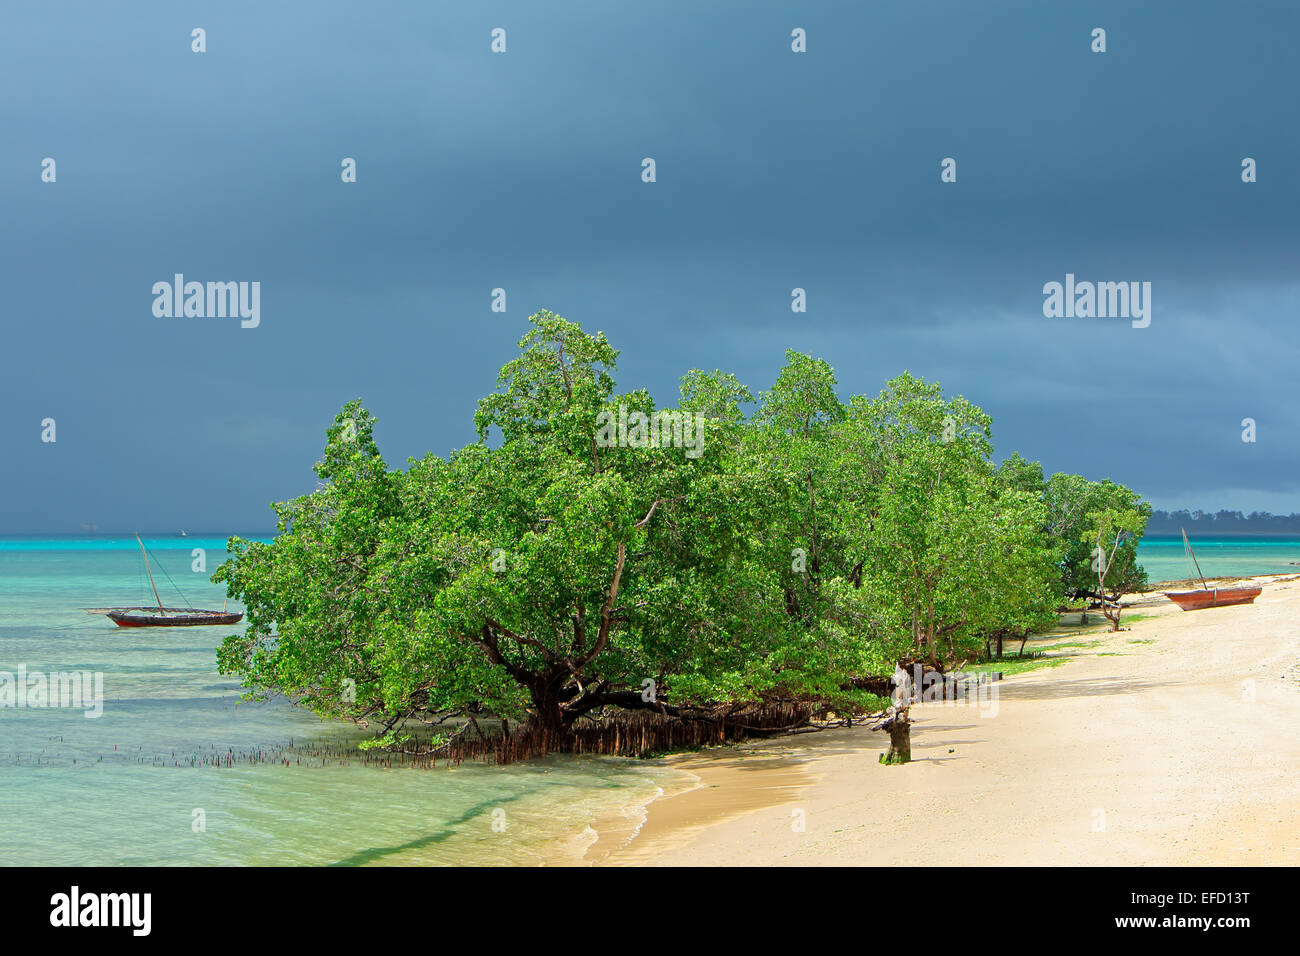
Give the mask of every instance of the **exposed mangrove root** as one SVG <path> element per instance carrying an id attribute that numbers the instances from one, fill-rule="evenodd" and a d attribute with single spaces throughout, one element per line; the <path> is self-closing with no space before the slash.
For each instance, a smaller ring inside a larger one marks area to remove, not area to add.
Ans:
<path id="1" fill-rule="evenodd" d="M 544 756 L 551 753 L 592 754 L 636 757 L 726 743 L 757 736 L 773 735 L 809 727 L 814 713 L 812 706 L 802 703 L 765 703 L 739 709 L 729 708 L 714 715 L 682 719 L 652 712 L 618 715 L 603 721 L 579 721 L 565 732 L 555 732 L 542 728 L 529 726 L 511 733 L 483 739 L 457 738 L 438 750 L 437 756 L 455 765 L 469 759 L 480 759 L 502 764 Z"/>

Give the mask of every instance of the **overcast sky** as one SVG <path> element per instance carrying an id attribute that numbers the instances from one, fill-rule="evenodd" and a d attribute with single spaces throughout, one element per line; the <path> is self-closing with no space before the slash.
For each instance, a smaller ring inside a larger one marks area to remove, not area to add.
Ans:
<path id="1" fill-rule="evenodd" d="M 790 346 L 831 360 L 847 399 L 907 369 L 981 405 L 993 416 L 998 457 L 1017 450 L 1048 469 L 1122 480 L 1159 506 L 1300 511 L 1300 430 L 1296 416 L 1298 199 L 1296 4 L 959 2 L 592 2 L 220 3 L 6 3 L 0 17 L 0 267 L 5 299 L 0 397 L 0 533 L 188 529 L 226 533 L 271 529 L 269 502 L 311 490 L 325 428 L 346 400 L 360 395 L 379 419 L 377 438 L 390 463 L 472 442 L 472 412 L 539 308 L 608 333 L 621 355 L 618 383 L 674 401 L 678 376 L 690 367 L 730 369 L 755 390 L 770 386 Z M 1043 286 L 1070 273 L 1082 280 L 1151 282 L 1151 326 L 1120 319 L 1043 317 Z M 180 272 L 189 280 L 261 282 L 261 322 L 154 316 L 152 286 Z M 807 313 L 790 311 L 792 288 L 807 289 Z M 342 158 L 356 158 L 357 183 L 340 181 Z M 944 157 L 957 160 L 957 183 L 939 181 Z M 492 288 L 507 290 L 507 313 L 490 311 Z M 1258 182 L 1242 183 L 1242 158 L 1257 160 Z M 657 183 L 642 183 L 642 158 L 656 159 Z M 793 28 L 806 29 L 807 53 L 791 52 Z M 1106 53 L 1091 52 L 1093 27 L 1106 29 Z M 506 53 L 490 51 L 494 27 L 506 29 Z M 193 28 L 206 29 L 206 53 L 191 52 Z M 1257 420 L 1257 442 L 1240 440 L 1245 417 Z M 41 182 L 43 158 L 56 160 L 56 182 Z M 44 418 L 56 419 L 56 442 L 41 441 Z"/>

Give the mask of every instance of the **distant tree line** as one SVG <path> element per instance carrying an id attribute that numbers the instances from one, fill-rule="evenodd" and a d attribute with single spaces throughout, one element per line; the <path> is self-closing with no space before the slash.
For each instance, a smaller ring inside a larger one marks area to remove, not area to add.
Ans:
<path id="1" fill-rule="evenodd" d="M 1240 511 L 1221 510 L 1214 513 L 1197 510 L 1182 510 L 1172 511 L 1154 510 L 1147 523 L 1147 534 L 1155 536 L 1180 535 L 1180 529 L 1203 536 L 1224 535 L 1266 535 L 1285 536 L 1300 535 L 1300 514 L 1278 515 L 1258 511 L 1246 514 Z"/>

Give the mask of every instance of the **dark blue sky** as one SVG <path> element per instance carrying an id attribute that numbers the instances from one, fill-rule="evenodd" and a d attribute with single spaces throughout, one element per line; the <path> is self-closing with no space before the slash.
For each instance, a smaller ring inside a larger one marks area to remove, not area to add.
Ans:
<path id="1" fill-rule="evenodd" d="M 311 490 L 325 428 L 344 401 L 360 395 L 379 418 L 379 443 L 391 463 L 472 441 L 472 413 L 535 311 L 546 307 L 607 335 L 622 352 L 619 382 L 672 400 L 684 369 L 724 367 L 758 390 L 770 386 L 788 346 L 826 356 L 836 367 L 844 395 L 876 391 L 903 368 L 941 383 L 992 413 L 999 456 L 1018 450 L 1048 468 L 1125 481 L 1158 505 L 1297 511 L 1297 242 L 1296 4 L 1288 3 L 815 2 L 555 3 L 7 3 L 0 15 L 0 273 L 4 289 L 0 533 L 184 528 L 224 532 L 270 528 L 268 502 Z M 261 281 L 261 327 L 242 330 L 237 320 L 155 318 L 151 286 L 179 272 L 196 281 Z M 1153 322 L 1043 317 L 1043 285 L 1070 272 L 1083 279 L 1153 283 Z M 358 160 L 358 183 L 340 182 L 342 157 Z M 957 159 L 958 183 L 939 182 L 942 158 Z M 794 286 L 808 290 L 807 314 L 789 310 Z M 792 28 L 806 28 L 808 53 L 790 52 Z M 489 311 L 492 288 L 507 289 L 508 312 Z M 492 28 L 507 29 L 507 53 L 489 51 Z M 1258 183 L 1240 182 L 1245 156 L 1258 160 Z M 1108 52 L 1090 52 L 1092 28 L 1106 28 Z M 190 52 L 192 28 L 207 30 L 207 53 Z M 1257 443 L 1240 441 L 1242 418 L 1257 419 Z M 57 160 L 57 183 L 41 183 L 41 159 Z M 43 418 L 57 419 L 57 443 L 40 442 Z M 658 182 L 640 181 L 644 156 L 656 158 Z"/>

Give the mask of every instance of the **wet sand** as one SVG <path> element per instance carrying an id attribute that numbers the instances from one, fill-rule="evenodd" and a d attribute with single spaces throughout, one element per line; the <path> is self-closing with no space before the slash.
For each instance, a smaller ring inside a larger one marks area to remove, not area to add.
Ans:
<path id="1" fill-rule="evenodd" d="M 628 809 L 621 815 L 612 815 L 594 823 L 598 839 L 588 848 L 583 862 L 595 864 L 642 865 L 669 849 L 686 847 L 695 836 L 715 825 L 761 809 L 782 806 L 795 799 L 817 780 L 804 756 L 788 754 L 768 740 L 765 746 L 737 745 L 715 748 L 703 753 L 663 761 L 666 765 L 685 772 L 694 780 L 680 790 L 665 794 L 646 807 Z M 781 738 L 787 742 L 797 738 Z"/>
<path id="2" fill-rule="evenodd" d="M 1271 575 L 1254 605 L 1183 612 L 1156 592 L 1135 599 L 1129 613 L 1148 615 L 1117 632 L 1068 630 L 1029 644 L 1097 643 L 1048 653 L 1075 655 L 1063 664 L 1008 676 L 998 684 L 996 700 L 982 703 L 923 703 L 913 707 L 913 763 L 889 768 L 878 763 L 888 738 L 866 728 L 837 729 L 717 749 L 667 762 L 699 781 L 641 808 L 620 832 L 610 819 L 593 824 L 600 834 L 585 860 L 598 865 L 652 865 L 1113 864 L 1300 865 L 1300 580 Z"/>

